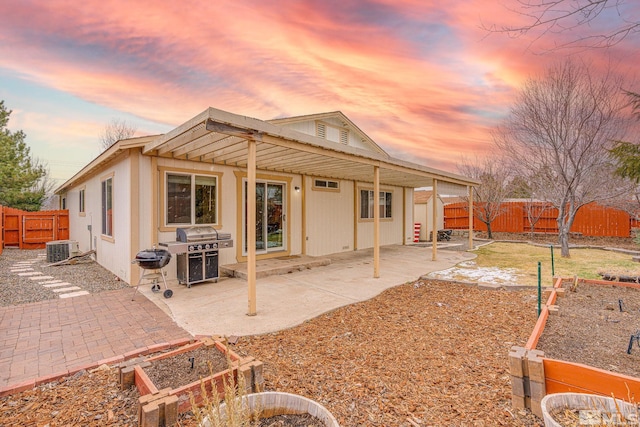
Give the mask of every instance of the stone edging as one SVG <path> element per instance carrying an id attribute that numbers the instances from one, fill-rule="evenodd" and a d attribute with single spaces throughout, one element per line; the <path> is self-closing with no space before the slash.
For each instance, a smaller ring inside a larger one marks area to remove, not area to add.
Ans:
<path id="1" fill-rule="evenodd" d="M 622 253 L 634 256 L 640 256 L 640 250 L 634 250 L 604 246 L 594 245 L 580 245 L 570 244 L 569 247 L 571 249 L 597 249 L 602 250 Z M 483 246 L 493 243 L 515 243 L 528 244 L 532 246 L 541 247 L 547 247 L 552 246 L 555 248 L 559 248 L 559 245 L 555 244 L 548 244 L 538 243 L 528 240 L 501 240 L 473 239 L 476 240 L 482 240 L 486 242 L 486 243 L 477 246 L 476 249 Z"/>

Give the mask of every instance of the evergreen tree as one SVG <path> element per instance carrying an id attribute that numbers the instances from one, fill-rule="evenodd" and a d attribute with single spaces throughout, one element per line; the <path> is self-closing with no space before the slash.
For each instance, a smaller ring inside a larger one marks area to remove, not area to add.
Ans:
<path id="1" fill-rule="evenodd" d="M 640 146 L 638 143 L 622 141 L 618 141 L 611 151 L 612 154 L 618 163 L 617 173 L 621 176 L 632 179 L 637 183 L 640 183 Z M 633 112 L 639 120 L 640 118 L 640 94 L 631 92 L 627 92 L 627 94 L 631 99 L 631 104 L 633 108 Z"/>
<path id="2" fill-rule="evenodd" d="M 48 172 L 44 166 L 31 157 L 30 149 L 25 142 L 26 134 L 22 131 L 11 132 L 7 127 L 11 111 L 6 109 L 4 101 L 0 100 L 0 205 L 7 206 L 28 211 L 35 211 L 39 210 L 46 194 L 46 180 Z"/>

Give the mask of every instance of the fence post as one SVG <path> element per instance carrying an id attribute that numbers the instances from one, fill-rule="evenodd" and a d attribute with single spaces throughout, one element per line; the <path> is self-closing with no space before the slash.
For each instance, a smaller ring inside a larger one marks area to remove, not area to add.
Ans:
<path id="1" fill-rule="evenodd" d="M 24 246 L 24 216 L 21 212 L 18 215 L 18 229 L 19 249 L 23 250 Z"/>
<path id="2" fill-rule="evenodd" d="M 540 316 L 541 312 L 541 301 L 542 297 L 541 292 L 541 262 L 538 262 L 537 270 L 538 272 L 538 296 L 537 313 L 538 317 Z"/>
<path id="3" fill-rule="evenodd" d="M 4 208 L 1 204 L 0 207 L 0 254 L 2 254 L 4 246 Z"/>

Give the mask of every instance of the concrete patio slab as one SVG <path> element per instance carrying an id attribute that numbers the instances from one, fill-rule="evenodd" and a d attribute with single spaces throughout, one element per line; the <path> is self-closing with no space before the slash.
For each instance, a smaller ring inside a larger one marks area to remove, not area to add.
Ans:
<path id="1" fill-rule="evenodd" d="M 332 261 L 327 265 L 301 269 L 291 269 L 291 273 L 262 277 L 257 280 L 257 316 L 247 316 L 248 302 L 247 281 L 240 278 L 221 277 L 217 283 L 207 282 L 193 285 L 189 288 L 174 281 L 168 284 L 174 293 L 172 298 L 167 299 L 160 293 L 151 292 L 150 286 L 140 286 L 139 291 L 170 315 L 178 325 L 194 335 L 212 335 L 239 336 L 266 333 L 292 327 L 321 314 L 342 306 L 372 298 L 386 289 L 418 279 L 429 272 L 447 269 L 463 261 L 474 258 L 474 254 L 465 251 L 439 250 L 437 260 L 433 262 L 431 246 L 388 246 L 381 248 L 380 278 L 373 278 L 373 249 L 335 254 L 327 257 Z M 287 270 L 281 259 L 277 267 Z"/>

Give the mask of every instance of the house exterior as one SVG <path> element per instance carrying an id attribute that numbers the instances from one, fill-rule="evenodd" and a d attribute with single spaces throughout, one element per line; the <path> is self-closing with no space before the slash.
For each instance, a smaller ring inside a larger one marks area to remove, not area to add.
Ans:
<path id="1" fill-rule="evenodd" d="M 461 176 L 392 158 L 341 112 L 335 112 L 265 121 L 210 108 L 165 134 L 119 140 L 56 190 L 70 214 L 70 239 L 78 241 L 81 252 L 95 249 L 98 262 L 126 282 L 136 284 L 140 273 L 132 261 L 138 251 L 176 239 L 176 228 L 209 225 L 232 236 L 235 248 L 219 250 L 220 265 L 243 262 L 255 265 L 256 259 L 297 255 L 318 256 L 373 247 L 378 254 L 380 245 L 405 244 L 413 241 L 414 188 L 437 184 L 449 194 L 466 194 L 476 182 Z M 175 256 L 166 270 L 169 278 L 176 278 Z"/>

